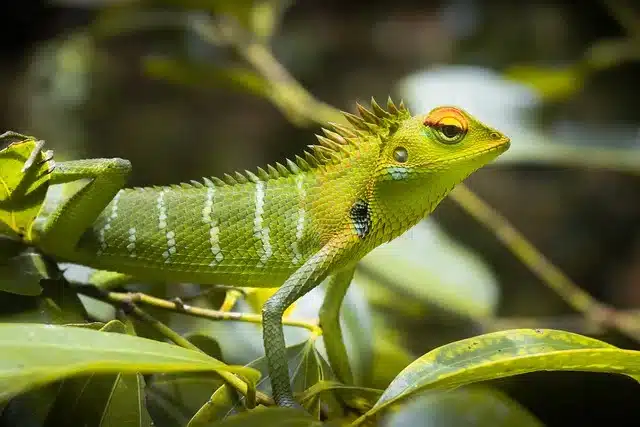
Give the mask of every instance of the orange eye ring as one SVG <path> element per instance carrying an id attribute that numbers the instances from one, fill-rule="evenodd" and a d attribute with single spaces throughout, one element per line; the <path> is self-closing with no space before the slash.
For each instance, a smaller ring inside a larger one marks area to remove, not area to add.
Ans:
<path id="1" fill-rule="evenodd" d="M 439 141 L 445 144 L 455 144 L 461 141 L 465 136 L 468 130 L 468 122 L 466 118 L 459 109 L 452 107 L 440 107 L 431 111 L 425 120 L 424 125 L 429 127 L 434 130 L 434 134 Z"/>

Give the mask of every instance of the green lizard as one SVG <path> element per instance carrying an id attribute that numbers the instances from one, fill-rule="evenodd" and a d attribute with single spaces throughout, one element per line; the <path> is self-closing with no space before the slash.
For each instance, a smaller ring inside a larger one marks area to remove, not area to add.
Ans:
<path id="1" fill-rule="evenodd" d="M 390 99 L 385 110 L 372 100 L 371 111 L 358 104 L 359 116 L 344 113 L 351 126 L 333 124 L 303 156 L 259 170 L 163 187 L 123 188 L 131 166 L 123 159 L 91 159 L 58 163 L 52 171 L 46 198 L 25 239 L 60 261 L 76 263 L 145 280 L 174 281 L 279 288 L 262 308 L 264 344 L 274 399 L 278 405 L 298 407 L 291 390 L 282 325 L 282 312 L 299 298 L 328 278 L 328 288 L 320 315 L 329 360 L 341 381 L 352 381 L 340 330 L 338 312 L 358 260 L 377 246 L 400 235 L 428 215 L 456 184 L 509 148 L 510 139 L 456 107 L 439 107 L 424 115 L 412 116 L 402 102 L 396 106 Z"/>

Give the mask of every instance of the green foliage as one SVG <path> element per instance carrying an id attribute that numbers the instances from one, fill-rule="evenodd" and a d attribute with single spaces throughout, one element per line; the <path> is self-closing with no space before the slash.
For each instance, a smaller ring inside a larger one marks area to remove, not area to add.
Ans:
<path id="1" fill-rule="evenodd" d="M 470 320 L 483 324 L 495 316 L 499 286 L 489 268 L 473 253 L 451 240 L 429 220 L 395 241 L 374 251 L 362 261 L 342 309 L 343 333 L 356 384 L 338 383 L 326 359 L 314 321 L 322 294 L 313 293 L 291 313 L 299 324 L 286 326 L 288 338 L 287 360 L 296 396 L 307 412 L 269 406 L 270 385 L 263 356 L 260 325 L 253 322 L 261 307 L 241 299 L 233 308 L 239 317 L 222 320 L 212 314 L 222 303 L 227 291 L 203 291 L 186 303 L 210 314 L 195 314 L 179 303 L 172 311 L 153 304 L 144 306 L 127 293 L 89 291 L 61 279 L 58 267 L 24 244 L 28 230 L 43 201 L 52 164 L 47 152 L 39 152 L 33 167 L 21 171 L 36 145 L 34 137 L 6 136 L 0 141 L 0 235 L 7 237 L 0 240 L 0 424 L 48 426 L 54 425 L 195 427 L 272 426 L 294 427 L 372 424 L 389 427 L 474 425 L 534 427 L 542 424 L 532 413 L 496 387 L 488 388 L 484 382 L 536 371 L 584 371 L 614 373 L 640 378 L 640 352 L 622 349 L 589 337 L 559 330 L 512 329 L 469 337 L 468 329 L 453 336 L 447 344 L 429 342 L 418 351 L 407 346 L 409 331 L 434 312 L 446 311 L 446 321 L 463 323 Z M 178 57 L 143 58 L 141 68 L 148 76 L 187 85 L 232 87 L 269 100 L 296 125 L 340 119 L 332 108 L 314 100 L 271 56 L 267 44 L 277 30 L 279 19 L 291 1 L 275 0 L 230 1 L 162 0 L 149 9 L 146 1 L 106 7 L 90 30 L 97 39 L 145 29 L 169 29 L 198 36 L 217 49 L 232 48 L 240 59 L 220 54 L 213 63 Z M 534 161 L 545 163 L 593 165 L 638 172 L 638 150 L 610 150 L 547 143 L 545 136 L 521 137 L 505 162 Z M 580 63 L 560 68 L 513 66 L 504 75 L 534 88 L 545 101 L 558 101 L 576 94 L 591 74 Z M 628 42 L 614 41 L 596 46 L 586 59 L 593 69 L 611 66 Z M 115 290 L 143 291 L 168 303 L 173 297 L 194 295 L 191 286 L 117 286 Z M 433 100 L 432 94 L 408 89 L 415 99 Z"/>
<path id="2" fill-rule="evenodd" d="M 52 167 L 52 163 L 45 152 L 37 151 L 37 156 L 33 159 L 31 167 L 24 171 L 25 165 L 36 148 L 38 143 L 34 138 L 17 134 L 12 132 L 6 132 L 0 136 L 0 162 L 2 166 L 0 170 L 0 234 L 13 239 L 18 239 L 27 234 L 31 224 L 38 212 L 45 196 L 49 174 Z"/>
<path id="3" fill-rule="evenodd" d="M 71 376 L 98 373 L 126 373 L 130 374 L 164 372 L 231 372 L 243 375 L 247 378 L 255 378 L 257 374 L 250 368 L 228 366 L 203 353 L 169 344 L 123 334 L 66 326 L 31 324 L 1 324 L 0 329 L 0 352 L 3 356 L 0 360 L 0 401 L 7 400 L 22 392 Z"/>
<path id="4" fill-rule="evenodd" d="M 640 380 L 640 352 L 620 349 L 601 341 L 573 333 L 553 330 L 523 330 L 508 330 L 474 337 L 448 344 L 433 350 L 416 360 L 407 367 L 394 379 L 374 406 L 364 417 L 368 417 L 391 405 L 427 390 L 446 390 L 478 382 L 531 372 L 545 370 L 561 370 L 602 372 L 626 374 Z"/>

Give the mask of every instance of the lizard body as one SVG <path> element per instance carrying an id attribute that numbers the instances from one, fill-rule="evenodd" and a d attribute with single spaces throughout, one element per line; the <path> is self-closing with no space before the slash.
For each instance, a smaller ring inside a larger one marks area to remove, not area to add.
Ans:
<path id="1" fill-rule="evenodd" d="M 282 406 L 297 406 L 291 394 L 281 322 L 282 313 L 289 305 L 328 277 L 331 288 L 320 314 L 329 360 L 341 381 L 352 380 L 339 330 L 338 311 L 358 260 L 379 245 L 398 236 L 428 215 L 456 184 L 506 150 L 510 139 L 455 107 L 439 107 L 426 114 L 412 117 L 402 103 L 397 106 L 389 99 L 386 111 L 372 100 L 372 112 L 359 105 L 360 117 L 345 113 L 352 126 L 333 125 L 302 158 L 250 172 L 170 186 L 122 189 L 131 165 L 122 159 L 94 159 L 60 163 L 53 170 L 48 194 L 26 237 L 43 251 L 61 260 L 146 279 L 257 287 L 280 287 L 263 306 L 264 343 L 275 401 Z"/>

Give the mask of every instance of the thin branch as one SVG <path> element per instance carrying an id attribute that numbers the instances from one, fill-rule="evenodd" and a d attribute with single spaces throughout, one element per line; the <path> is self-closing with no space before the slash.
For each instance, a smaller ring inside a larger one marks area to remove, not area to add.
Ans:
<path id="1" fill-rule="evenodd" d="M 192 28 L 204 40 L 215 45 L 223 44 L 234 48 L 241 57 L 257 72 L 263 77 L 269 86 L 269 97 L 274 105 L 293 123 L 300 126 L 304 126 L 314 123 L 325 124 L 331 122 L 344 123 L 345 119 L 339 110 L 328 104 L 319 101 L 308 92 L 273 55 L 269 47 L 249 34 L 233 20 L 227 19 L 212 20 L 204 18 L 192 21 Z"/>
<path id="2" fill-rule="evenodd" d="M 495 236 L 545 284 L 558 295 L 574 309 L 596 324 L 613 328 L 635 340 L 640 342 L 640 317 L 634 312 L 617 311 L 616 309 L 598 301 L 578 286 L 553 264 L 541 253 L 500 214 L 492 208 L 464 185 L 458 185 L 449 195 L 474 218 L 493 232 Z"/>
<path id="3" fill-rule="evenodd" d="M 262 324 L 262 316 L 258 314 L 223 311 L 204 308 L 185 304 L 179 301 L 172 301 L 137 292 L 133 293 L 105 292 L 103 296 L 99 297 L 109 303 L 139 304 L 153 307 L 159 309 L 206 319 L 214 321 L 235 321 Z M 307 329 L 313 334 L 318 336 L 322 334 L 321 328 L 313 322 L 286 318 L 283 318 L 282 323 L 286 326 L 298 327 Z M 89 296 L 94 296 L 91 292 L 85 289 L 94 287 L 77 286 L 78 291 Z"/>
<path id="4" fill-rule="evenodd" d="M 121 294 L 105 291 L 90 285 L 78 285 L 73 288 L 83 295 L 103 301 L 122 308 L 124 312 L 133 316 L 143 321 L 163 336 L 180 346 L 195 351 L 202 352 L 202 350 L 174 331 L 169 327 L 146 312 L 135 305 L 135 298 L 122 298 L 121 295 L 131 296 L 137 294 Z M 219 371 L 217 373 L 226 383 L 244 396 L 254 398 L 254 393 L 256 402 L 266 405 L 274 405 L 274 401 L 270 397 L 263 393 L 250 388 L 246 381 L 245 381 L 231 372 Z M 177 305 L 174 302 L 169 304 Z"/>
<path id="5" fill-rule="evenodd" d="M 640 38 L 640 17 L 629 3 L 631 3 L 623 0 L 603 0 L 604 5 L 607 7 L 612 16 L 628 34 L 631 38 Z"/>

